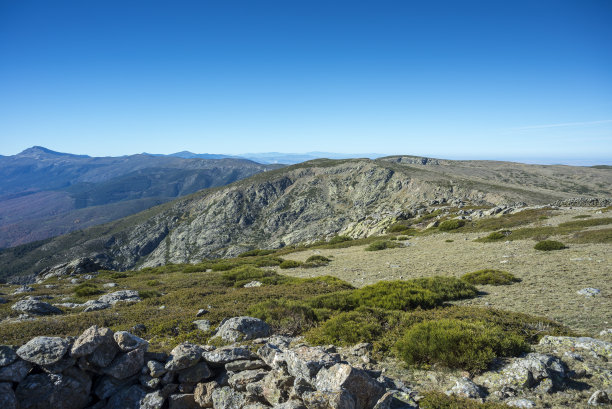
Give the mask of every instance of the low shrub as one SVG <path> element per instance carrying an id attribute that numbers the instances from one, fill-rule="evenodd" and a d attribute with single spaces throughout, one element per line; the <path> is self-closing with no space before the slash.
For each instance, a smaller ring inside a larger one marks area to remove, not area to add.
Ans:
<path id="1" fill-rule="evenodd" d="M 374 307 L 389 310 L 402 310 L 407 311 L 418 307 L 423 308 L 432 308 L 441 304 L 444 300 L 444 296 L 424 288 L 414 283 L 402 281 L 381 281 L 379 282 L 362 288 L 357 290 L 353 293 L 353 297 L 360 306 Z"/>
<path id="2" fill-rule="evenodd" d="M 500 231 L 496 231 L 491 233 L 485 237 L 482 237 L 475 240 L 475 241 L 482 242 L 495 242 L 503 240 L 505 240 L 510 233 L 509 231 L 505 232 Z"/>
<path id="3" fill-rule="evenodd" d="M 359 305 L 358 301 L 354 296 L 354 290 L 348 290 L 339 292 L 322 295 L 312 298 L 307 301 L 309 306 L 316 309 L 323 309 L 337 311 L 350 311 L 356 309 Z"/>
<path id="4" fill-rule="evenodd" d="M 591 215 L 583 214 L 584 215 L 579 215 L 573 216 L 573 219 L 580 219 L 593 217 Z"/>
<path id="5" fill-rule="evenodd" d="M 287 269 L 296 268 L 302 266 L 302 263 L 298 261 L 292 260 L 284 260 L 284 261 L 280 263 L 279 267 L 282 269 Z"/>
<path id="6" fill-rule="evenodd" d="M 110 278 L 115 279 L 117 279 L 126 278 L 130 276 L 126 273 L 122 272 L 115 272 L 110 275 Z"/>
<path id="7" fill-rule="evenodd" d="M 260 267 L 267 267 L 278 266 L 284 261 L 282 258 L 278 257 L 265 257 L 260 259 L 255 262 L 255 266 Z"/>
<path id="8" fill-rule="evenodd" d="M 384 328 L 380 319 L 373 314 L 362 311 L 352 311 L 339 314 L 331 318 L 318 327 L 308 332 L 305 337 L 308 342 L 318 345 L 327 345 L 332 344 L 342 346 L 352 345 L 363 342 L 374 342 L 382 335 Z"/>
<path id="9" fill-rule="evenodd" d="M 408 240 L 409 238 L 409 236 L 403 235 L 399 235 L 401 236 L 397 236 L 397 240 Z"/>
<path id="10" fill-rule="evenodd" d="M 140 298 L 144 299 L 158 297 L 162 295 L 159 291 L 155 290 L 140 290 L 139 293 Z"/>
<path id="11" fill-rule="evenodd" d="M 85 297 L 93 295 L 101 294 L 102 292 L 98 287 L 98 286 L 92 283 L 86 282 L 81 284 L 80 284 L 73 289 L 74 294 L 79 297 Z"/>
<path id="12" fill-rule="evenodd" d="M 551 240 L 545 240 L 537 243 L 534 247 L 534 249 L 542 251 L 549 251 L 565 249 L 567 247 L 562 243 L 557 241 Z"/>
<path id="13" fill-rule="evenodd" d="M 395 345 L 397 355 L 408 364 L 421 366 L 439 364 L 449 368 L 458 368 L 474 372 L 479 372 L 485 370 L 495 357 L 515 356 L 529 350 L 529 346 L 523 338 L 514 333 L 505 332 L 500 327 L 486 324 L 482 322 L 469 322 L 452 319 L 443 319 L 434 321 L 426 321 L 416 324 L 408 329 Z"/>
<path id="14" fill-rule="evenodd" d="M 455 241 L 451 239 L 450 239 L 446 239 L 445 242 L 447 243 L 451 243 Z"/>
<path id="15" fill-rule="evenodd" d="M 437 294 L 445 301 L 457 300 L 474 297 L 478 295 L 478 289 L 471 284 L 454 277 L 450 277 L 434 276 L 435 277 L 420 278 L 407 281 L 408 283 L 412 283 L 422 288 Z"/>
<path id="16" fill-rule="evenodd" d="M 411 229 L 411 227 L 407 225 L 400 223 L 397 223 L 393 224 L 387 228 L 387 233 L 398 233 L 406 231 Z"/>
<path id="17" fill-rule="evenodd" d="M 256 249 L 248 251 L 242 253 L 237 257 L 247 257 L 260 256 L 264 256 L 269 255 L 275 253 L 275 250 L 269 250 Z"/>
<path id="18" fill-rule="evenodd" d="M 441 231 L 449 231 L 457 229 L 465 225 L 465 221 L 464 220 L 456 219 L 449 219 L 451 220 L 446 220 L 442 222 L 438 225 L 438 229 Z"/>
<path id="19" fill-rule="evenodd" d="M 253 305 L 248 311 L 249 315 L 263 320 L 273 327 L 276 333 L 290 336 L 294 336 L 315 326 L 318 319 L 313 309 L 302 302 L 293 301 L 285 299 L 267 301 Z"/>
<path id="20" fill-rule="evenodd" d="M 464 274 L 461 279 L 471 284 L 478 285 L 509 285 L 516 282 L 522 281 L 509 272 L 499 270 L 491 269 L 484 269 L 473 272 Z"/>
<path id="21" fill-rule="evenodd" d="M 328 244 L 336 244 L 344 242 L 353 240 L 351 237 L 343 235 L 339 235 L 334 237 L 329 240 Z"/>
<path id="22" fill-rule="evenodd" d="M 150 280 L 145 283 L 149 286 L 157 286 L 161 284 L 162 283 L 158 280 Z"/>
<path id="23" fill-rule="evenodd" d="M 306 263 L 310 266 L 323 266 L 328 264 L 332 260 L 328 258 L 320 255 L 314 255 L 312 256 L 311 256 L 306 259 Z"/>
<path id="24" fill-rule="evenodd" d="M 367 251 L 378 251 L 390 248 L 395 248 L 400 246 L 400 245 L 391 241 L 385 240 L 379 240 L 372 243 L 367 247 L 364 249 Z"/>

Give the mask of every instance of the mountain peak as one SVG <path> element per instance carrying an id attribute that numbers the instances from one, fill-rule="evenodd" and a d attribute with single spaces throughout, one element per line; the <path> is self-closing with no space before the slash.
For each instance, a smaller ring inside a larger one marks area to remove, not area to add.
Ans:
<path id="1" fill-rule="evenodd" d="M 67 157 L 65 156 L 74 157 L 79 157 L 83 158 L 90 157 L 87 155 L 76 155 L 67 153 L 57 152 L 41 146 L 33 146 L 30 148 L 26 149 L 15 156 L 25 157 L 38 158 L 44 157 L 59 156 Z"/>

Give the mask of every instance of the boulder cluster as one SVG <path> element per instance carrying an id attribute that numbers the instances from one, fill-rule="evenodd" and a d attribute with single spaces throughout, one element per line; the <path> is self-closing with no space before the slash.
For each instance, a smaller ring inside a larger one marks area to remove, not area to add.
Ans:
<path id="1" fill-rule="evenodd" d="M 349 409 L 417 408 L 408 389 L 400 382 L 386 377 L 379 371 L 371 371 L 350 366 L 333 347 L 312 347 L 302 344 L 294 345 L 296 340 L 280 336 L 256 337 L 271 332 L 265 323 L 252 317 L 234 317 L 219 327 L 218 340 L 251 340 L 248 344 L 217 347 L 184 342 L 175 347 L 169 354 L 149 352 L 147 341 L 130 333 L 92 326 L 77 338 L 36 337 L 17 349 L 9 346 L 0 346 L 0 405 L 5 409 L 83 409 L 163 409 L 219 408 Z"/>

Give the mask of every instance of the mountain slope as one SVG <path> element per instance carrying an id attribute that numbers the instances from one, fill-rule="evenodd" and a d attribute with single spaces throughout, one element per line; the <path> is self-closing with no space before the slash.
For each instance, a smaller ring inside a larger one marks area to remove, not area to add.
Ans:
<path id="1" fill-rule="evenodd" d="M 33 147 L 13 156 L 0 158 L 0 247 L 8 247 L 50 237 L 117 219 L 205 188 L 223 185 L 278 166 L 261 165 L 252 161 L 240 159 L 189 159 L 143 155 L 97 158 L 55 152 L 41 147 Z M 79 211 L 88 207 L 88 212 Z"/>
<path id="2" fill-rule="evenodd" d="M 417 206 L 435 199 L 460 200 L 477 204 L 494 204 L 520 202 L 543 204 L 576 196 L 578 191 L 584 196 L 611 196 L 610 190 L 602 187 L 610 178 L 610 170 L 562 166 L 541 166 L 494 162 L 446 161 L 409 157 L 393 157 L 376 160 L 318 160 L 259 174 L 223 187 L 205 190 L 108 224 L 73 233 L 24 248 L 7 249 L 0 253 L 0 274 L 5 277 L 17 274 L 33 274 L 46 267 L 88 255 L 107 268 L 122 269 L 182 262 L 194 262 L 209 258 L 234 255 L 251 248 L 277 247 L 314 240 L 340 233 L 360 237 L 381 232 L 399 216 Z"/>

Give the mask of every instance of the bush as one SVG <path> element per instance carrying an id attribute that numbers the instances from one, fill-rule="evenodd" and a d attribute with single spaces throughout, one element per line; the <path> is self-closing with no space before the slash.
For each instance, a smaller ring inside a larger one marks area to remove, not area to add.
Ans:
<path id="1" fill-rule="evenodd" d="M 454 277 L 448 277 L 436 276 L 432 277 L 415 279 L 407 281 L 408 283 L 412 283 L 422 288 L 435 293 L 442 297 L 443 301 L 447 301 L 456 300 L 475 297 L 478 293 L 477 288 L 466 282 Z"/>
<path id="2" fill-rule="evenodd" d="M 118 279 L 125 278 L 129 277 L 129 275 L 125 273 L 121 272 L 115 272 L 110 275 L 110 278 L 114 279 Z"/>
<path id="3" fill-rule="evenodd" d="M 478 285 L 508 285 L 517 282 L 522 281 L 516 277 L 512 274 L 508 272 L 499 270 L 489 269 L 484 269 L 473 272 L 464 274 L 461 279 L 471 284 Z"/>
<path id="4" fill-rule="evenodd" d="M 243 253 L 241 253 L 238 257 L 242 258 L 243 257 L 264 256 L 275 253 L 275 250 L 269 250 L 255 249 L 253 250 L 247 251 Z"/>
<path id="5" fill-rule="evenodd" d="M 406 231 L 411 229 L 411 227 L 400 223 L 396 223 L 394 224 L 393 224 L 387 228 L 387 233 L 397 233 Z"/>
<path id="6" fill-rule="evenodd" d="M 328 244 L 336 244 L 344 242 L 353 240 L 351 237 L 342 235 L 341 235 L 333 237 L 329 240 Z"/>
<path id="7" fill-rule="evenodd" d="M 398 356 L 408 364 L 417 365 L 429 365 L 438 364 L 451 368 L 458 368 L 476 372 L 484 371 L 495 357 L 515 356 L 528 351 L 529 347 L 523 338 L 514 333 L 504 332 L 500 327 L 487 325 L 483 322 L 467 322 L 454 319 L 443 319 L 434 321 L 427 321 L 416 324 L 409 328 L 395 346 Z"/>
<path id="8" fill-rule="evenodd" d="M 306 334 L 306 340 L 311 343 L 321 345 L 332 344 L 342 346 L 352 345 L 362 342 L 373 342 L 380 337 L 384 329 L 380 319 L 372 314 L 365 313 L 362 311 L 351 311 L 338 314 L 327 321 L 320 326 L 312 330 Z"/>
<path id="9" fill-rule="evenodd" d="M 298 261 L 292 260 L 284 260 L 284 261 L 280 263 L 279 267 L 282 269 L 287 269 L 296 268 L 302 266 L 302 263 Z"/>
<path id="10" fill-rule="evenodd" d="M 85 297 L 102 293 L 102 292 L 96 285 L 92 283 L 87 282 L 85 283 L 79 284 L 79 285 L 75 287 L 73 291 L 75 295 L 81 297 Z"/>
<path id="11" fill-rule="evenodd" d="M 258 267 L 268 267 L 277 266 L 281 264 L 284 260 L 282 258 L 276 257 L 265 257 L 256 261 L 255 264 Z"/>
<path id="12" fill-rule="evenodd" d="M 161 293 L 159 291 L 153 290 L 141 290 L 143 291 L 139 291 L 139 294 L 140 298 L 144 299 L 157 297 L 161 296 Z"/>
<path id="13" fill-rule="evenodd" d="M 316 309 L 324 309 L 336 311 L 350 311 L 356 309 L 359 305 L 358 300 L 353 296 L 354 290 L 348 290 L 329 294 L 321 295 L 308 300 L 308 305 Z"/>
<path id="14" fill-rule="evenodd" d="M 236 268 L 226 272 L 222 273 L 221 277 L 223 284 L 227 286 L 240 287 L 252 281 L 256 280 L 268 285 L 275 285 L 293 280 L 289 277 L 283 276 L 271 271 L 265 271 L 249 265 Z"/>
<path id="15" fill-rule="evenodd" d="M 542 251 L 549 251 L 565 249 L 567 247 L 562 243 L 557 241 L 551 240 L 546 240 L 544 241 L 538 242 L 534 247 L 534 249 Z"/>
<path id="16" fill-rule="evenodd" d="M 465 221 L 464 220 L 456 219 L 452 219 L 450 220 L 446 220 L 440 223 L 438 227 L 439 231 L 449 231 L 457 229 L 465 225 Z"/>
<path id="17" fill-rule="evenodd" d="M 279 299 L 262 302 L 252 306 L 248 311 L 249 315 L 263 320 L 274 328 L 274 332 L 290 336 L 294 336 L 315 326 L 317 320 L 317 316 L 312 308 L 302 303 L 285 299 Z"/>
<path id="18" fill-rule="evenodd" d="M 305 263 L 302 267 L 318 267 L 327 265 L 331 261 L 329 258 L 319 255 L 314 255 L 307 258 Z"/>
<path id="19" fill-rule="evenodd" d="M 145 283 L 149 286 L 157 286 L 161 284 L 162 283 L 158 280 L 150 280 Z"/>
<path id="20" fill-rule="evenodd" d="M 378 283 L 364 287 L 354 292 L 353 296 L 357 303 L 362 306 L 373 307 L 389 310 L 403 310 L 405 311 L 419 307 L 422 308 L 432 308 L 442 303 L 444 299 L 442 295 L 433 292 L 411 282 L 399 281 L 380 281 Z"/>
<path id="21" fill-rule="evenodd" d="M 370 244 L 365 250 L 368 251 L 377 251 L 386 249 L 391 248 L 399 247 L 399 244 L 388 241 L 383 240 L 379 240 Z"/>
<path id="22" fill-rule="evenodd" d="M 476 239 L 476 241 L 481 242 L 494 242 L 498 241 L 505 240 L 510 233 L 511 232 L 504 232 L 500 231 L 496 231 L 489 234 L 488 236 Z"/>

